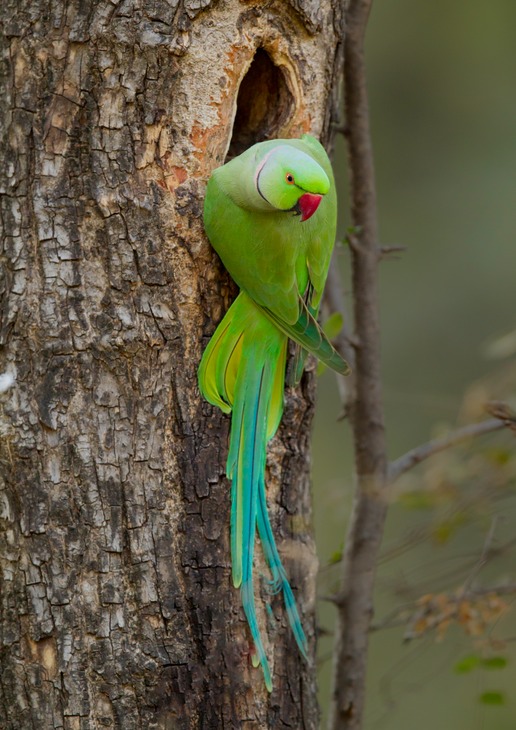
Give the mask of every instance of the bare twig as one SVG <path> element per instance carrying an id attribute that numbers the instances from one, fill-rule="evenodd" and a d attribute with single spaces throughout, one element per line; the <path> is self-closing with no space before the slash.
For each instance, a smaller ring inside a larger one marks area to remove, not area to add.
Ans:
<path id="1" fill-rule="evenodd" d="M 355 382 L 349 405 L 353 433 L 357 484 L 351 522 L 345 545 L 337 604 L 337 628 L 334 652 L 333 692 L 329 727 L 333 730 L 358 730 L 362 727 L 369 628 L 371 621 L 375 568 L 386 515 L 387 503 L 382 494 L 387 476 L 387 466 L 380 370 L 380 346 L 377 283 L 378 244 L 375 181 L 366 85 L 363 41 L 372 0 L 350 0 L 346 16 L 346 31 L 344 45 L 344 69 L 347 142 L 351 181 L 353 240 L 348 237 L 351 252 L 355 329 L 355 340 L 360 343 L 355 349 Z"/>
<path id="2" fill-rule="evenodd" d="M 516 583 L 506 583 L 495 586 L 470 588 L 464 591 L 462 587 L 456 591 L 448 594 L 430 594 L 410 604 L 405 604 L 389 614 L 382 620 L 371 625 L 370 630 L 372 632 L 404 626 L 414 627 L 420 620 L 421 624 L 417 630 L 408 628 L 405 636 L 406 640 L 422 637 L 427 631 L 438 627 L 444 620 L 456 619 L 461 607 L 468 603 L 484 598 L 492 598 L 500 606 L 499 600 L 501 596 L 508 596 L 516 594 Z"/>
<path id="3" fill-rule="evenodd" d="M 506 583 L 495 586 L 471 588 L 461 596 L 468 598 L 475 597 L 480 597 L 492 595 L 498 596 L 511 595 L 516 594 L 516 583 Z"/>
<path id="4" fill-rule="evenodd" d="M 479 560 L 476 563 L 473 569 L 465 580 L 462 587 L 463 592 L 466 593 L 472 586 L 476 578 L 488 561 L 491 550 L 497 524 L 498 520 L 498 516 L 495 515 L 492 519 L 490 527 L 485 540 Z"/>
<path id="5" fill-rule="evenodd" d="M 394 254 L 404 253 L 407 249 L 407 247 L 402 245 L 393 245 L 391 246 L 383 246 L 379 247 L 378 252 L 378 256 L 380 260 L 387 258 L 391 259 L 394 258 L 401 258 L 399 257 L 393 257 Z"/>
<path id="6" fill-rule="evenodd" d="M 513 427 L 514 425 L 509 419 L 493 418 L 477 423 L 468 425 L 450 433 L 443 437 L 418 446 L 390 464 L 388 472 L 389 482 L 393 482 L 406 472 L 423 461 L 436 454 L 471 438 L 480 436 L 500 430 L 506 427 Z"/>
<path id="7" fill-rule="evenodd" d="M 516 430 L 516 413 L 508 404 L 501 401 L 492 401 L 486 404 L 486 411 L 493 417 L 506 421 L 506 425 L 510 427 L 514 430 Z"/>
<path id="8" fill-rule="evenodd" d="M 477 557 L 472 557 L 469 553 L 464 556 L 459 556 L 467 558 L 465 564 L 441 572 L 440 578 L 440 582 L 448 586 L 455 584 L 457 579 L 461 577 L 465 568 L 475 569 L 479 561 Z M 490 562 L 510 552 L 516 545 L 516 538 L 512 538 L 501 545 L 491 546 L 484 558 L 485 562 Z M 403 586 L 397 590 L 400 595 L 411 595 L 423 591 L 428 584 L 428 579 L 423 577 L 417 582 L 412 582 L 410 586 Z M 407 541 L 406 549 L 409 549 L 418 543 L 428 539 L 433 533 L 433 528 L 419 532 L 420 539 L 413 541 L 412 545 Z M 385 555 L 378 561 L 379 565 L 388 562 L 388 560 L 396 557 L 402 553 L 403 549 L 400 545 L 397 551 L 392 551 L 390 555 Z M 436 562 L 442 561 L 442 558 L 438 558 Z M 425 572 L 424 566 L 421 572 Z M 459 508 L 456 512 L 461 512 Z"/>
<path id="9" fill-rule="evenodd" d="M 468 600 L 492 594 L 497 596 L 510 595 L 516 593 L 516 583 L 503 583 L 494 587 L 481 587 L 472 585 L 482 568 L 491 561 L 512 551 L 516 543 L 516 538 L 512 538 L 501 545 L 493 546 L 494 534 L 498 519 L 494 517 L 484 543 L 480 557 L 474 562 L 471 573 L 466 577 L 461 586 L 448 594 L 463 599 Z M 420 599 L 411 598 L 390 612 L 383 619 L 372 624 L 370 628 L 371 632 L 398 627 L 408 624 Z M 456 576 L 457 570 L 441 575 L 441 580 Z M 455 579 L 453 585 L 457 585 Z"/>

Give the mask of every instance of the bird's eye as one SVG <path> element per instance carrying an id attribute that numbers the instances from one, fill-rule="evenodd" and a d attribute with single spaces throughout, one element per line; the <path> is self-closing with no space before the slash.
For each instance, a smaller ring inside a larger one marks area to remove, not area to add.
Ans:
<path id="1" fill-rule="evenodd" d="M 287 183 L 290 184 L 294 184 L 294 178 L 292 174 L 291 173 L 287 173 L 285 177 Z"/>

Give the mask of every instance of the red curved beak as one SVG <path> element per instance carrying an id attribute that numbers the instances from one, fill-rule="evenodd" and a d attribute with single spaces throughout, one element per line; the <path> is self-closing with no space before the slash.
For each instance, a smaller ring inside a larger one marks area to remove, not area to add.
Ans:
<path id="1" fill-rule="evenodd" d="M 299 198 L 298 202 L 299 208 L 301 212 L 301 221 L 305 221 L 309 219 L 316 211 L 322 199 L 323 195 L 317 194 L 305 193 Z"/>

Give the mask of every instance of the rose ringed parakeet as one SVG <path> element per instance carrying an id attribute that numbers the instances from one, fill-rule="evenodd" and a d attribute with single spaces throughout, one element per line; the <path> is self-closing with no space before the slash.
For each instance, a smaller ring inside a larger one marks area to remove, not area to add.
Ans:
<path id="1" fill-rule="evenodd" d="M 243 606 L 254 644 L 253 664 L 261 664 L 268 690 L 272 689 L 271 675 L 257 620 L 253 582 L 253 556 L 257 527 L 265 558 L 272 576 L 271 592 L 282 591 L 288 618 L 301 653 L 307 657 L 307 644 L 294 597 L 278 552 L 268 515 L 265 487 L 266 446 L 277 430 L 282 414 L 288 338 L 298 343 L 298 353 L 291 377 L 292 384 L 300 377 L 306 352 L 310 352 L 336 371 L 346 374 L 349 367 L 332 346 L 317 323 L 316 319 L 335 239 L 336 223 L 336 195 L 331 165 L 324 149 L 315 138 L 305 135 L 300 139 L 280 139 L 258 143 L 213 172 L 207 187 L 204 210 L 205 228 L 210 241 L 241 291 L 215 332 L 203 356 L 199 369 L 199 387 L 205 398 L 226 413 L 233 412 L 226 472 L 232 483 L 231 538 L 232 574 L 235 587 L 240 587 Z"/>

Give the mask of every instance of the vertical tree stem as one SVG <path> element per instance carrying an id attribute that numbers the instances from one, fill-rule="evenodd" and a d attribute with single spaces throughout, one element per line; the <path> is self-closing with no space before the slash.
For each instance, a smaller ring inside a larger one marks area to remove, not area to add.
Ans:
<path id="1" fill-rule="evenodd" d="M 372 0 L 350 0 L 347 11 L 344 57 L 346 132 L 351 180 L 351 199 L 352 223 L 356 231 L 351 241 L 356 350 L 355 386 L 349 409 L 353 432 L 357 481 L 352 517 L 343 557 L 340 587 L 336 602 L 338 610 L 330 726 L 331 730 L 359 730 L 362 726 L 367 660 L 368 634 L 373 612 L 372 605 L 376 562 L 385 521 L 387 505 L 383 494 L 387 470 L 380 365 L 380 331 L 377 287 L 378 247 L 375 179 L 370 131 L 364 55 L 364 37 Z"/>

